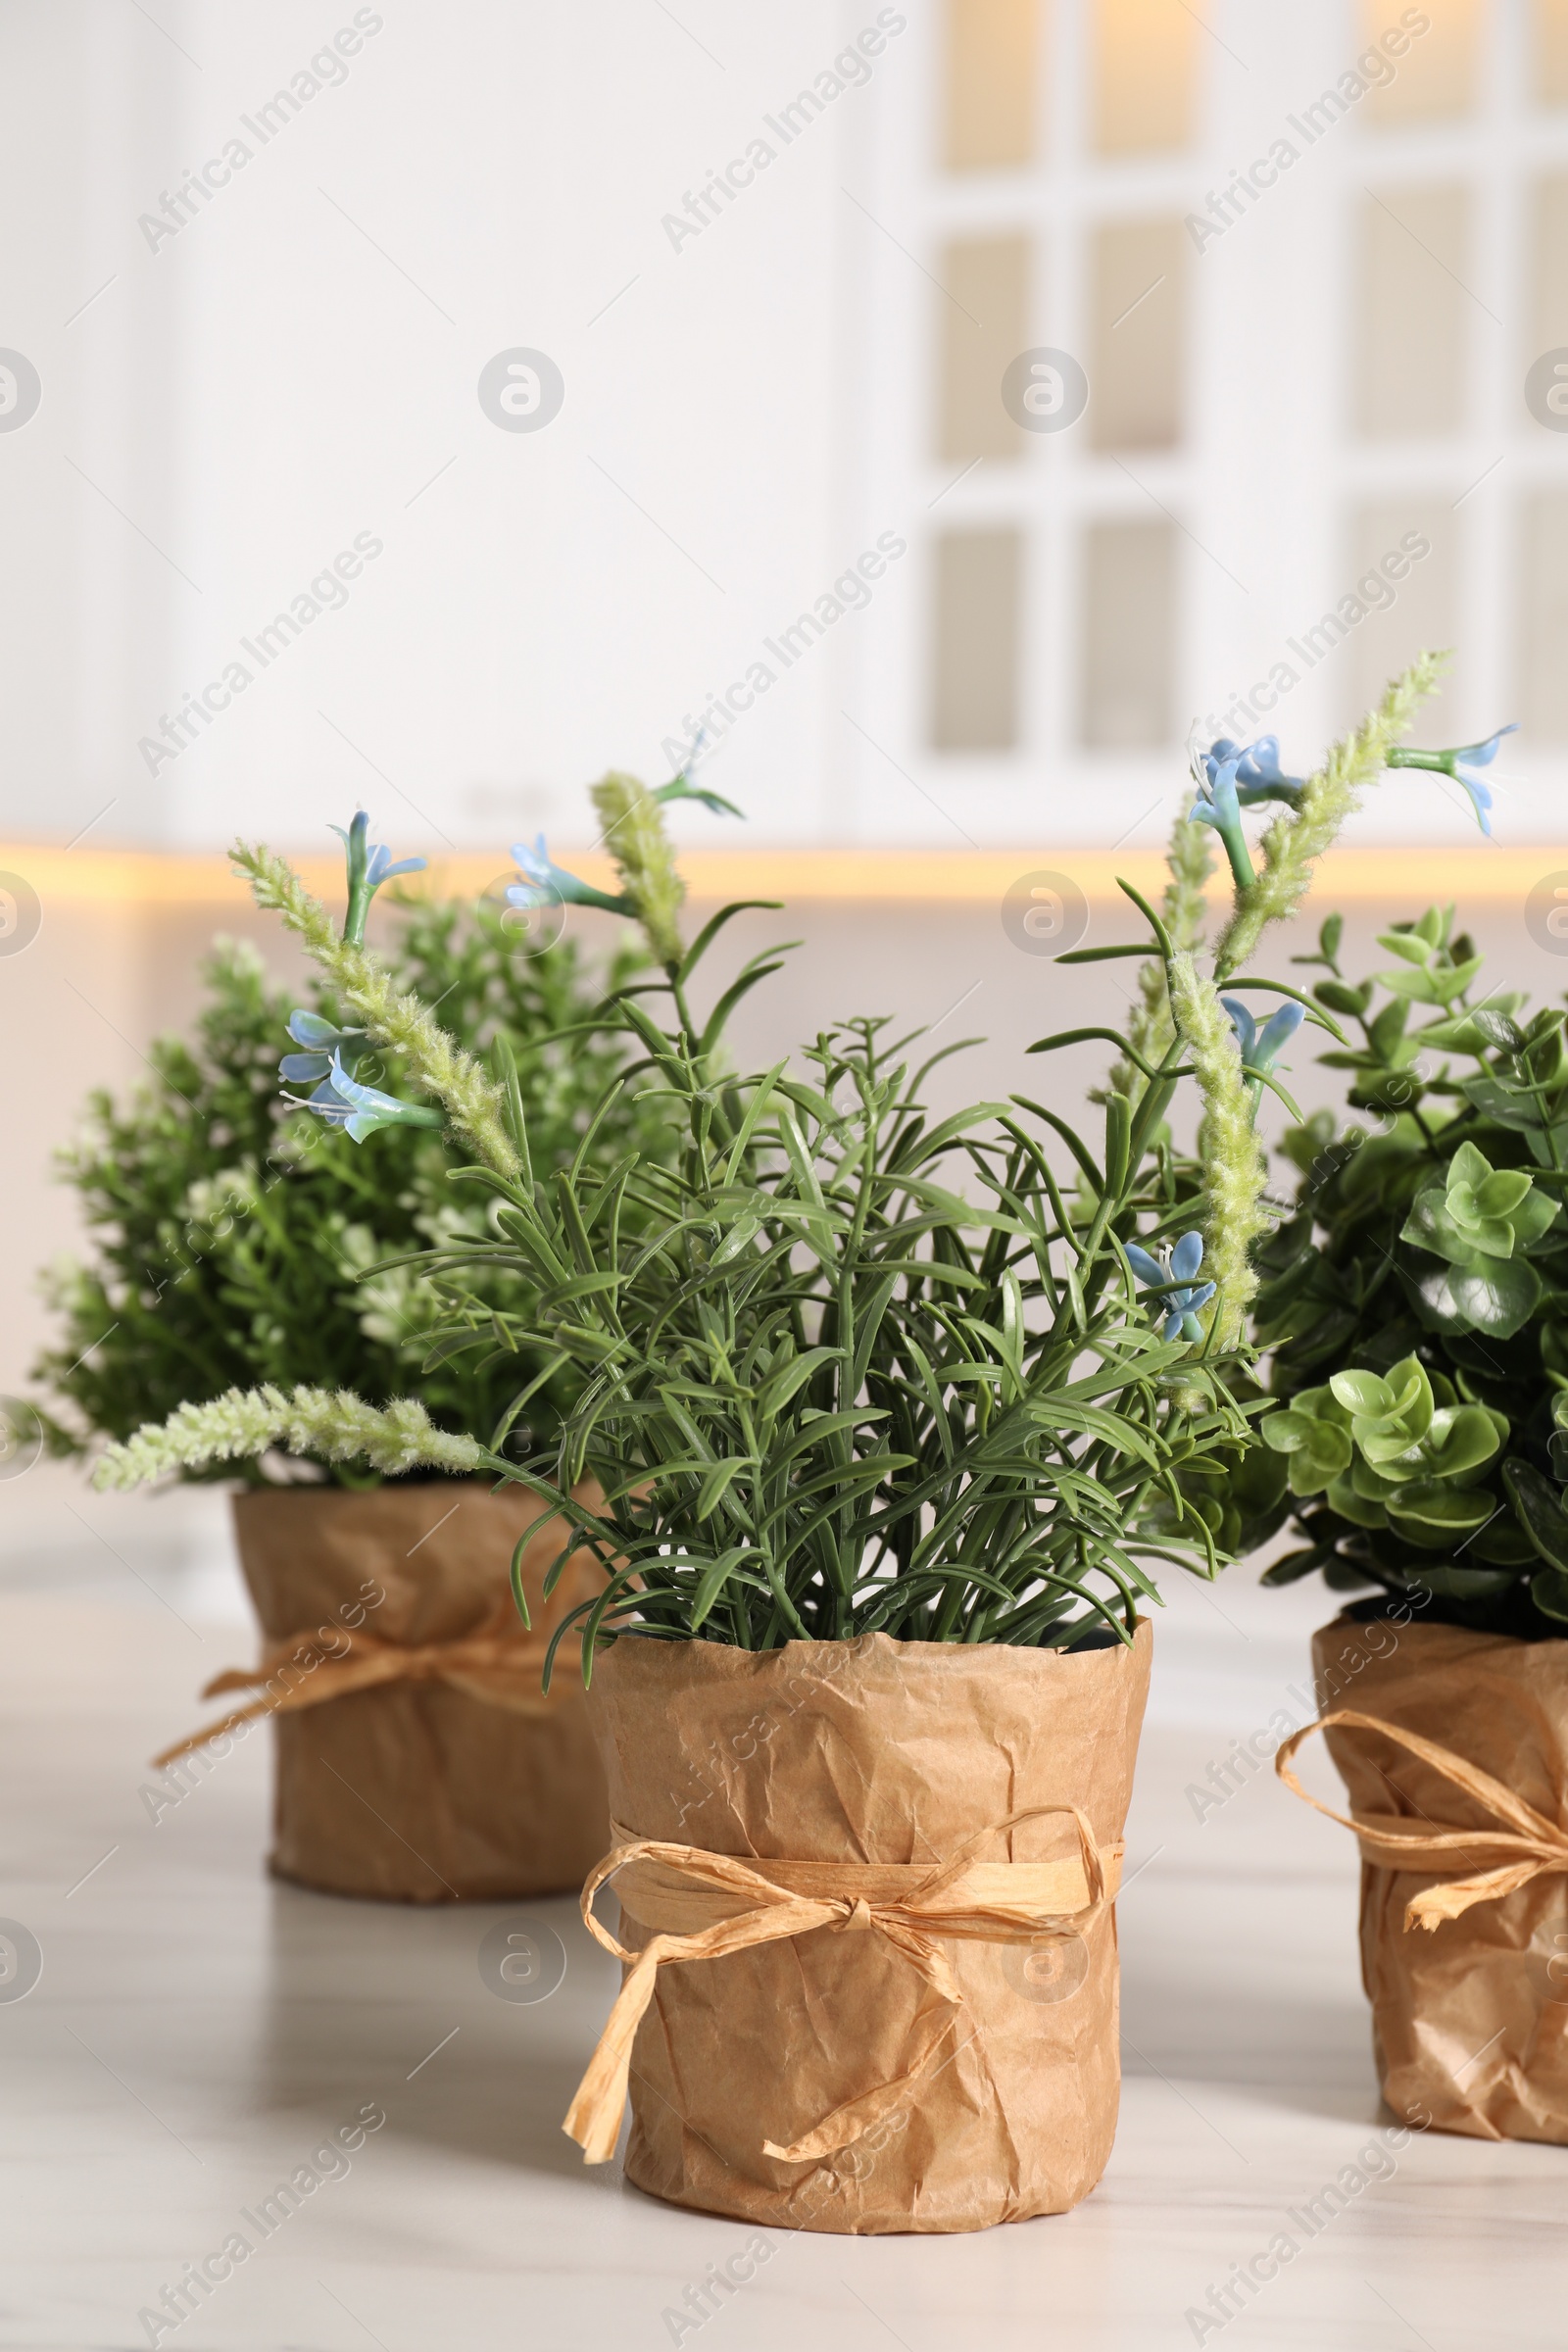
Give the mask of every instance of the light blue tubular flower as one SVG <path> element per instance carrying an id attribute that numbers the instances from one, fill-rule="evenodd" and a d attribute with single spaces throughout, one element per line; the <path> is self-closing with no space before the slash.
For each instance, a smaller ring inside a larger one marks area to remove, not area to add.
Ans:
<path id="1" fill-rule="evenodd" d="M 1301 1004 L 1287 1000 L 1260 1027 L 1245 1003 L 1233 997 L 1221 997 L 1221 1003 L 1235 1029 L 1245 1070 L 1250 1073 L 1271 1073 L 1280 1053 L 1304 1022 L 1305 1012 Z"/>
<path id="2" fill-rule="evenodd" d="M 1256 739 L 1252 744 L 1241 748 L 1227 738 L 1216 739 L 1204 760 L 1236 760 L 1237 798 L 1244 808 L 1271 800 L 1298 807 L 1305 779 L 1285 776 L 1280 765 L 1278 737 L 1271 734 Z"/>
<path id="3" fill-rule="evenodd" d="M 519 871 L 519 879 L 508 886 L 505 895 L 511 905 L 524 909 L 562 903 L 593 906 L 631 917 L 637 910 L 627 896 L 609 896 L 553 863 L 542 831 L 533 845 L 514 843 L 511 854 Z"/>
<path id="4" fill-rule="evenodd" d="M 1243 828 L 1237 778 L 1243 755 L 1224 738 L 1209 753 L 1194 759 L 1194 776 L 1199 796 L 1190 812 L 1189 821 L 1207 824 L 1220 834 L 1238 891 L 1250 890 L 1255 879 Z"/>
<path id="5" fill-rule="evenodd" d="M 339 1054 L 333 1053 L 328 1074 L 303 1104 L 331 1125 L 343 1127 L 354 1142 L 361 1143 L 381 1128 L 396 1125 L 440 1129 L 444 1115 L 437 1109 L 410 1103 L 356 1081 L 344 1066 Z"/>
<path id="6" fill-rule="evenodd" d="M 1280 1054 L 1306 1018 L 1303 1005 L 1289 1000 L 1259 1027 L 1248 1006 L 1236 997 L 1221 997 L 1221 1002 L 1235 1031 L 1251 1101 L 1254 1123 L 1261 1099 L 1264 1078 L 1271 1072 Z"/>
<path id="7" fill-rule="evenodd" d="M 1194 777 L 1200 796 L 1190 813 L 1190 820 L 1210 824 L 1218 830 L 1239 818 L 1240 801 L 1237 786 L 1237 775 L 1242 756 L 1239 748 L 1223 737 L 1195 760 Z"/>
<path id="8" fill-rule="evenodd" d="M 312 1083 L 328 1077 L 335 1056 L 339 1057 L 346 1072 L 351 1078 L 368 1040 L 365 1029 L 344 1029 L 306 1009 L 295 1008 L 288 1023 L 288 1035 L 309 1051 L 284 1055 L 279 1062 L 279 1075 L 292 1084 Z"/>
<path id="9" fill-rule="evenodd" d="M 1205 751 L 1194 754 L 1193 770 L 1199 794 L 1188 820 L 1209 824 L 1220 834 L 1239 890 L 1252 886 L 1254 875 L 1241 821 L 1241 810 L 1264 801 L 1277 801 L 1293 808 L 1298 807 L 1304 780 L 1285 775 L 1280 767 L 1278 736 L 1266 735 L 1244 747 L 1227 737 L 1216 738 Z"/>
<path id="10" fill-rule="evenodd" d="M 1162 1317 L 1162 1337 L 1168 1342 L 1180 1337 L 1196 1344 L 1203 1335 L 1197 1313 L 1214 1295 L 1214 1283 L 1195 1284 L 1203 1259 L 1203 1237 L 1196 1229 L 1180 1237 L 1173 1247 L 1162 1246 L 1158 1258 L 1134 1242 L 1123 1245 L 1135 1276 L 1146 1289 L 1158 1286 L 1163 1295 L 1149 1301 L 1157 1317 Z"/>
<path id="11" fill-rule="evenodd" d="M 330 827 L 345 844 L 348 887 L 348 904 L 343 934 L 346 943 L 362 947 L 369 905 L 377 889 L 386 881 L 401 874 L 423 871 L 427 862 L 421 856 L 393 861 L 385 845 L 368 843 L 369 816 L 362 809 L 356 813 L 348 830 L 336 826 Z"/>
<path id="12" fill-rule="evenodd" d="M 1387 757 L 1390 768 L 1413 768 L 1449 774 L 1462 786 L 1472 803 L 1481 831 L 1490 838 L 1493 792 L 1481 772 L 1493 765 L 1503 736 L 1518 730 L 1518 722 L 1510 722 L 1478 744 L 1438 751 L 1420 751 L 1401 746 L 1394 748 Z"/>

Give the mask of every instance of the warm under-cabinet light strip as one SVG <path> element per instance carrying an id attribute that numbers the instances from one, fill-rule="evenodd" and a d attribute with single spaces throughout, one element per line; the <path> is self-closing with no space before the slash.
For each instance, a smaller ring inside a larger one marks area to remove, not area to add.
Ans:
<path id="1" fill-rule="evenodd" d="M 693 899 L 774 898 L 795 902 L 998 904 L 1016 881 L 1040 870 L 1065 874 L 1095 903 L 1113 900 L 1119 876 L 1147 894 L 1158 892 L 1165 875 L 1157 852 L 1032 846 L 1002 850 L 857 849 L 687 850 L 681 858 Z M 1377 902 L 1395 910 L 1452 898 L 1467 904 L 1522 901 L 1544 877 L 1568 870 L 1568 844 L 1532 848 L 1504 847 L 1478 840 L 1473 846 L 1338 847 L 1321 889 L 1336 902 Z M 74 849 L 20 842 L 0 845 L 0 870 L 23 874 L 45 904 L 235 906 L 246 898 L 245 887 L 220 855 Z M 505 851 L 436 855 L 422 886 L 453 895 L 476 895 L 505 870 Z M 341 859 L 311 855 L 298 860 L 308 884 L 333 903 L 342 895 Z M 612 868 L 604 854 L 562 846 L 555 852 L 561 863 L 602 887 L 613 887 Z"/>

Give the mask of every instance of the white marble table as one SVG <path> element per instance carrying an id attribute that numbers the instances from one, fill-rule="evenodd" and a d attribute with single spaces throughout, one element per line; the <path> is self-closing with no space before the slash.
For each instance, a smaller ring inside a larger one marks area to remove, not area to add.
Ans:
<path id="1" fill-rule="evenodd" d="M 217 1495 L 102 1500 L 46 1464 L 0 1488 L 0 1648 L 3 1830 L 0 1910 L 37 1936 L 44 1974 L 26 1999 L 0 2003 L 4 2114 L 0 2347 L 144 2347 L 140 2314 L 332 2132 L 369 2105 L 386 2122 L 161 2344 L 237 2352 L 438 2352 L 700 2344 L 702 2352 L 903 2345 L 906 2352 L 1150 2351 L 1199 2342 L 1328 2352 L 1527 2352 L 1568 2341 L 1568 2151 L 1426 2134 L 1376 2165 L 1382 2174 L 1222 2327 L 1187 2316 L 1384 2130 L 1354 1955 L 1355 1863 L 1350 1839 L 1259 1776 L 1200 1821 L 1185 1793 L 1300 1680 L 1321 1593 L 1264 1594 L 1243 1574 L 1211 1592 L 1186 1586 L 1158 1623 L 1154 1701 L 1140 1766 L 1120 1917 L 1125 1975 L 1125 2081 L 1119 2137 L 1102 2185 L 1076 2213 L 956 2239 L 780 2237 L 744 2291 L 693 2326 L 686 2293 L 751 2232 L 648 2201 L 609 2168 L 586 2173 L 558 2123 L 612 1992 L 612 1972 L 564 1901 L 535 1906 L 565 1941 L 568 1972 L 550 2000 L 514 2005 L 485 1989 L 476 1950 L 506 1907 L 415 1911 L 311 1896 L 266 1879 L 267 1755 L 255 1740 L 154 1824 L 140 1795 L 151 1750 L 190 1724 L 197 1684 L 251 1649 Z"/>

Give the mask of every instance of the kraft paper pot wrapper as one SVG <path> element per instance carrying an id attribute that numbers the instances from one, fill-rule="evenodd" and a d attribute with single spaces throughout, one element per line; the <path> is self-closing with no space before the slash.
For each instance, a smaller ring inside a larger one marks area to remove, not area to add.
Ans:
<path id="1" fill-rule="evenodd" d="M 276 1774 L 272 1873 L 322 1891 L 397 1900 L 495 1899 L 577 1890 L 606 1843 L 605 1782 L 587 1718 L 576 1650 L 566 1638 L 548 1700 L 539 1693 L 544 1642 L 565 1609 L 603 1584 L 591 1563 L 573 1562 L 547 1605 L 541 1582 L 564 1543 L 564 1522 L 555 1519 L 522 1556 L 533 1633 L 524 1633 L 509 1583 L 513 1550 L 543 1507 L 519 1489 L 492 1493 L 483 1481 L 441 1480 L 359 1492 L 319 1488 L 246 1492 L 233 1499 L 239 1557 L 270 1656 L 324 1632 L 330 1642 L 372 1644 L 422 1653 L 419 1660 L 382 1659 L 394 1675 L 416 1663 L 425 1679 L 398 1680 L 275 1713 Z M 452 1643 L 455 1666 L 471 1666 L 466 1684 L 443 1679 L 435 1652 Z M 324 1689 L 337 1669 L 326 1660 L 317 1669 Z M 284 1678 L 309 1689 L 310 1674 Z"/>
<path id="2" fill-rule="evenodd" d="M 1568 1877 L 1549 1867 L 1513 1891 L 1479 1902 L 1431 1929 L 1405 1923 L 1406 1905 L 1428 1889 L 1471 1877 L 1498 1863 L 1498 1849 L 1482 1842 L 1432 1869 L 1399 1869 L 1362 1858 L 1360 1908 L 1361 1972 L 1373 2012 L 1374 2054 L 1385 2097 L 1401 2117 L 1426 2110 L 1438 2129 L 1478 2136 L 1568 2143 Z M 1348 1707 L 1421 1737 L 1486 1774 L 1558 1829 L 1568 1829 L 1568 1641 L 1526 1642 L 1439 1624 L 1405 1626 L 1342 1618 L 1313 1637 L 1314 1667 L 1324 1708 Z M 1324 1733 L 1355 1816 L 1399 1814 L 1429 1829 L 1495 1832 L 1497 1814 L 1432 1765 L 1373 1730 L 1341 1726 Z"/>
<path id="3" fill-rule="evenodd" d="M 662 1965 L 631 2051 L 628 2180 L 665 2200 L 763 2225 L 856 2233 L 967 2230 L 1070 2208 L 1097 2184 L 1112 2144 L 1119 2097 L 1117 1944 L 1111 1901 L 1085 1910 L 1080 1835 L 1069 1812 L 983 1838 L 973 1851 L 984 1863 L 1065 1863 L 1078 1890 L 1060 1932 L 1020 1942 L 937 1938 L 962 1998 L 954 2026 L 926 2068 L 854 2143 L 814 2161 L 766 2155 L 763 2142 L 791 2148 L 833 2111 L 907 2075 L 932 1996 L 919 1972 L 884 1934 L 824 1928 L 709 1959 Z M 1068 1655 L 1034 1648 L 905 1642 L 880 1635 L 754 1654 L 709 1642 L 623 1638 L 596 1660 L 589 1706 L 607 1770 L 615 1841 L 644 1838 L 779 1864 L 896 1864 L 931 1871 L 991 1826 L 1035 1806 L 1078 1806 L 1115 1883 L 1149 1677 L 1152 1631 L 1142 1622 L 1134 1643 Z M 627 1949 L 648 1943 L 627 1901 L 620 1930 Z"/>

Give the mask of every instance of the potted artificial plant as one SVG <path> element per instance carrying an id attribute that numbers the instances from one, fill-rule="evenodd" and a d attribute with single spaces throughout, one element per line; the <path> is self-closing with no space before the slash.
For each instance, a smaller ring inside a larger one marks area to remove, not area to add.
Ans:
<path id="1" fill-rule="evenodd" d="M 517 1354 L 509 1344 L 490 1364 L 468 1351 L 421 1367 L 441 1306 L 416 1268 L 366 1269 L 438 1240 L 488 1239 L 482 1200 L 454 1194 L 440 1114 L 384 1091 L 387 1065 L 324 981 L 292 998 L 270 985 L 253 948 L 220 941 L 206 969 L 208 996 L 192 1038 L 154 1044 L 151 1081 L 126 1104 L 96 1093 L 82 1140 L 63 1157 L 94 1243 L 90 1263 L 57 1265 L 49 1280 L 63 1334 L 35 1368 L 54 1397 L 45 1425 L 54 1451 L 80 1455 L 172 1414 L 255 1391 L 298 1396 L 292 1454 L 248 1446 L 183 1458 L 175 1441 L 165 1465 L 180 1478 L 236 1481 L 234 1531 L 266 1647 L 259 1668 L 214 1684 L 247 1701 L 156 1759 L 176 1780 L 204 1766 L 181 1759 L 276 1718 L 274 1871 L 328 1891 L 430 1901 L 575 1889 L 604 1844 L 606 1791 L 579 1691 L 542 1702 L 537 1643 L 567 1596 L 559 1591 L 528 1640 L 510 1597 L 514 1553 L 536 1599 L 555 1543 L 534 1537 L 542 1506 L 524 1488 L 472 1479 L 463 1431 L 492 1427 L 516 1386 Z M 598 1002 L 570 939 L 532 953 L 549 933 L 504 906 L 409 900 L 400 906 L 388 985 L 439 1003 L 453 1034 L 474 1046 L 509 1040 L 542 1166 L 569 1162 L 621 1054 L 613 1038 L 578 1039 L 571 1053 L 540 1043 Z M 415 1468 L 394 1435 L 368 1459 L 320 1435 L 311 1411 L 340 1393 L 398 1398 L 418 1372 L 422 1451 Z M 348 833 L 348 942 L 360 939 L 379 883 L 423 861 L 390 866 L 360 816 Z M 662 1150 L 656 1120 L 622 1096 L 597 1130 L 605 1149 Z M 532 1311 L 530 1287 L 495 1266 L 474 1290 L 509 1330 Z M 535 1442 L 553 1428 L 573 1395 L 569 1376 L 549 1374 L 529 1405 Z M 345 1095 L 324 1100 L 334 1048 Z"/>
<path id="2" fill-rule="evenodd" d="M 1527 1014 L 1524 997 L 1484 987 L 1481 959 L 1446 908 L 1382 933 L 1389 967 L 1353 985 L 1341 969 L 1339 918 L 1322 926 L 1316 1000 L 1358 1033 L 1326 1061 L 1349 1072 L 1349 1125 L 1323 1111 L 1285 1139 L 1301 1175 L 1293 1214 L 1265 1246 L 1253 1326 L 1280 1402 L 1260 1433 L 1289 1483 L 1273 1516 L 1292 1514 L 1302 1543 L 1264 1571 L 1273 1586 L 1320 1571 L 1333 1592 L 1357 1597 L 1314 1641 L 1317 1689 L 1362 1847 L 1361 1949 L 1379 2070 L 1391 2105 L 1425 2102 L 1439 2127 L 1481 2135 L 1568 2142 L 1568 1056 L 1560 1005 Z"/>
<path id="3" fill-rule="evenodd" d="M 556 1577 L 591 1561 L 598 1590 L 574 1601 L 550 1641 L 575 1642 L 609 1774 L 613 1842 L 584 1891 L 614 1882 L 625 1942 L 589 1921 L 628 1973 L 566 2123 L 592 2162 L 611 2155 L 630 2083 L 629 2178 L 670 2201 L 765 2223 L 844 2231 L 955 2230 L 1068 2208 L 1095 2184 L 1112 2142 L 1118 2086 L 1115 1896 L 1160 1565 L 1216 1572 L 1213 1491 L 1246 1450 L 1254 1403 L 1232 1394 L 1264 1211 L 1256 1112 L 1277 1054 L 1302 1017 L 1336 1028 L 1288 983 L 1238 981 L 1287 1003 L 1243 1044 L 1200 959 L 1206 837 L 1185 824 L 1161 913 L 1138 901 L 1153 944 L 1077 953 L 1148 957 L 1141 1006 L 1110 1075 L 1094 1147 L 1055 1108 L 1023 1095 L 934 1120 L 903 1041 L 869 1018 L 819 1035 L 799 1065 L 737 1076 L 719 1056 L 726 1010 L 774 965 L 755 957 L 705 1018 L 692 1009 L 693 975 L 730 907 L 687 946 L 657 805 L 628 779 L 607 779 L 597 805 L 660 973 L 607 1007 L 680 1141 L 664 1165 L 589 1154 L 550 1184 L 534 1165 L 526 1105 L 411 1015 L 397 1029 L 406 1063 L 470 1143 L 498 1210 L 495 1254 L 538 1298 L 525 1340 L 579 1390 L 548 1445 L 521 1463 L 474 1440 L 470 1460 L 542 1500 L 563 1524 Z M 1241 789 L 1289 801 L 1266 875 L 1242 891 L 1220 956 L 1234 975 L 1390 750 L 1430 672 L 1425 664 L 1303 789 L 1255 766 Z M 374 960 L 345 949 L 281 859 L 238 851 L 261 898 L 300 933 L 373 1042 L 394 1034 Z M 446 1346 L 475 1326 L 474 1250 L 460 1244 L 426 1263 L 452 1306 Z M 322 1429 L 346 1448 L 383 1442 L 385 1420 L 345 1399 L 324 1407 Z M 1203 1098 L 1199 1158 L 1174 1149 L 1165 1116 L 1189 1077 Z M 105 1461 L 100 1477 L 155 1473 L 172 1440 L 153 1429 Z M 1238 777 L 1218 763 L 1204 806 L 1228 825 Z M 230 1443 L 225 1427 L 194 1414 L 180 1443 Z M 276 1398 L 265 1434 L 288 1444 L 290 1399 Z"/>

